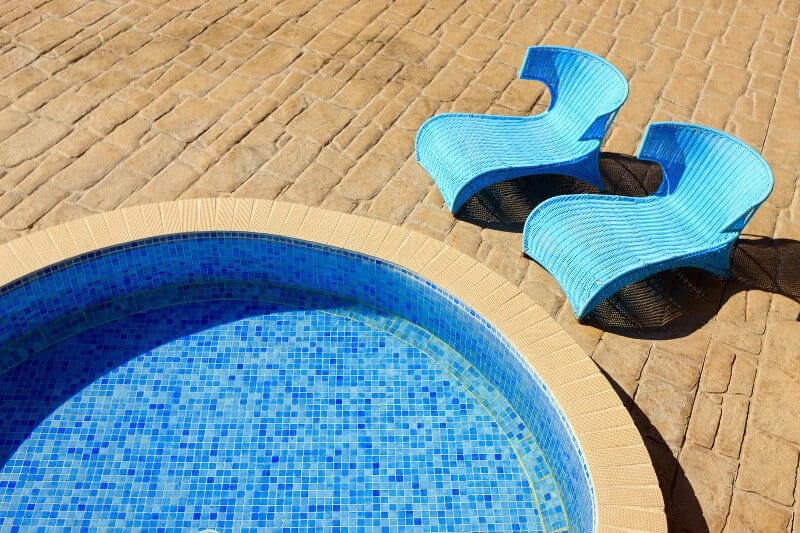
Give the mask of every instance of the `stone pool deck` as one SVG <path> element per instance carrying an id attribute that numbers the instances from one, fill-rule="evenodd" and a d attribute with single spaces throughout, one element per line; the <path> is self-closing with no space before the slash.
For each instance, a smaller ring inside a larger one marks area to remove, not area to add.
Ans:
<path id="1" fill-rule="evenodd" d="M 796 0 L 708 1 L 697 0 L 609 1 L 329 1 L 291 0 L 271 3 L 187 0 L 121 2 L 56 0 L 9 2 L 0 5 L 0 243 L 38 229 L 113 208 L 181 198 L 238 197 L 278 199 L 366 216 L 400 225 L 451 244 L 516 284 L 551 313 L 606 373 L 633 414 L 654 461 L 673 530 L 800 531 L 800 321 L 800 44 L 797 39 L 800 4 Z M 651 189 L 658 172 L 619 154 L 634 154 L 648 121 L 671 120 L 708 124 L 740 137 L 765 156 L 775 172 L 775 190 L 747 228 L 733 259 L 735 279 L 727 282 L 700 271 L 677 271 L 632 286 L 579 325 L 551 276 L 520 255 L 521 221 L 540 198 L 575 184 L 553 178 L 530 186 L 519 180 L 479 195 L 454 219 L 429 178 L 414 160 L 413 139 L 420 124 L 431 115 L 449 110 L 524 115 L 545 110 L 548 97 L 540 85 L 515 79 L 526 46 L 537 44 L 575 45 L 609 58 L 630 80 L 630 95 L 604 145 L 603 167 L 612 191 L 635 194 Z"/>

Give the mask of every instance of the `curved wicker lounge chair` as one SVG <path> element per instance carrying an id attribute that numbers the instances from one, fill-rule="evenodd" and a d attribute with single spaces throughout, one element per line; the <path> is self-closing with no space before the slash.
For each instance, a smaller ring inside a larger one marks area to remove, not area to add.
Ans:
<path id="1" fill-rule="evenodd" d="M 596 195 L 556 196 L 540 204 L 527 219 L 523 235 L 524 252 L 549 271 L 562 287 L 578 318 L 582 318 L 599 303 L 627 284 L 663 270 L 689 266 L 702 268 L 725 277 L 730 277 L 729 263 L 731 249 L 745 225 L 772 190 L 773 180 L 771 169 L 761 156 L 740 140 L 711 128 L 678 123 L 657 123 L 649 126 L 639 151 L 638 158 L 661 163 L 664 177 L 662 185 L 654 195 L 642 198 Z"/>
<path id="2" fill-rule="evenodd" d="M 612 64 L 588 52 L 570 48 L 542 46 L 529 48 L 519 78 L 543 81 L 548 86 L 551 96 L 549 109 L 540 115 L 524 117 L 451 113 L 434 116 L 423 124 L 416 137 L 416 158 L 429 173 L 439 188 L 449 209 L 455 213 L 468 198 L 488 185 L 521 176 L 548 173 L 565 174 L 587 182 L 603 190 L 603 185 L 598 166 L 598 153 L 601 142 L 628 93 L 627 80 Z"/>

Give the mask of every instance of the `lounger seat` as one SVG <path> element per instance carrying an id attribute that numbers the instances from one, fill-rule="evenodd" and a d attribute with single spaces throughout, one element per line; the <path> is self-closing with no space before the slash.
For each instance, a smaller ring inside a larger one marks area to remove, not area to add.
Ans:
<path id="1" fill-rule="evenodd" d="M 612 121 L 628 94 L 627 80 L 610 62 L 584 51 L 565 47 L 539 46 L 529 48 L 520 75 L 521 79 L 538 80 L 546 84 L 551 94 L 549 110 L 539 115 L 528 117 L 451 113 L 434 116 L 423 124 L 416 137 L 416 156 L 438 187 L 450 211 L 455 213 L 469 197 L 491 184 L 522 176 L 549 173 L 568 175 L 587 182 L 603 190 L 603 185 L 598 166 L 598 157 L 600 145 Z"/>
<path id="2" fill-rule="evenodd" d="M 523 234 L 523 251 L 551 273 L 563 289 L 577 317 L 582 318 L 598 304 L 624 286 L 658 272 L 678 267 L 699 267 L 725 277 L 730 276 L 730 252 L 745 225 L 773 188 L 772 170 L 760 155 L 740 140 L 711 128 L 679 123 L 657 123 L 649 126 L 641 145 L 638 158 L 658 162 L 663 168 L 663 184 L 654 195 L 642 198 L 596 195 L 556 196 L 540 204 L 527 219 Z"/>

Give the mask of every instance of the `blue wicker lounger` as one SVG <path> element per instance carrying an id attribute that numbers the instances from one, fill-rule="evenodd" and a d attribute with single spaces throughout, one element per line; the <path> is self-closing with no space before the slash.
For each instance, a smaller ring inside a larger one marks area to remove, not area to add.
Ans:
<path id="1" fill-rule="evenodd" d="M 598 166 L 598 155 L 601 142 L 617 112 L 627 97 L 628 88 L 626 79 L 612 64 L 588 52 L 570 48 L 543 46 L 529 48 L 520 75 L 521 79 L 539 80 L 547 85 L 551 95 L 550 107 L 545 113 L 530 117 L 523 117 L 451 113 L 434 116 L 422 125 L 416 138 L 416 157 L 438 186 L 449 209 L 455 213 L 469 197 L 489 185 L 521 176 L 549 173 L 565 174 L 587 182 L 603 190 L 603 185 Z"/>
<path id="2" fill-rule="evenodd" d="M 599 303 L 627 284 L 658 272 L 678 267 L 699 267 L 725 277 L 730 277 L 729 262 L 731 249 L 745 225 L 773 188 L 772 170 L 760 155 L 740 140 L 711 128 L 678 123 L 657 123 L 649 126 L 637 156 L 641 159 L 658 162 L 663 168 L 663 184 L 654 195 L 642 198 L 596 195 L 555 196 L 540 204 L 527 219 L 523 235 L 524 252 L 549 271 L 562 287 L 578 318 L 582 318 Z"/>

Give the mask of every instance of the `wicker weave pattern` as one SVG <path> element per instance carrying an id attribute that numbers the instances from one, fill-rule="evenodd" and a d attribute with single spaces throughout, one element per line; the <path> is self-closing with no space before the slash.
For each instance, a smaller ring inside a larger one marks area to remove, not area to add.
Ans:
<path id="1" fill-rule="evenodd" d="M 664 180 L 659 190 L 652 196 L 641 198 L 595 195 L 556 196 L 540 204 L 527 219 L 523 235 L 523 247 L 526 253 L 550 272 L 562 287 L 578 318 L 582 318 L 600 302 L 627 284 L 663 270 L 688 266 L 699 267 L 723 276 L 729 276 L 730 252 L 743 227 L 773 189 L 772 170 L 760 155 L 740 140 L 711 128 L 677 123 L 650 124 L 640 147 L 639 158 L 657 162 L 663 167 Z"/>
<path id="2" fill-rule="evenodd" d="M 546 84 L 551 94 L 550 108 L 544 113 L 531 117 L 519 117 L 454 113 L 437 115 L 425 122 L 418 132 L 416 140 L 416 157 L 438 186 L 449 209 L 455 213 L 468 198 L 488 185 L 521 176 L 548 173 L 566 174 L 603 189 L 597 161 L 600 145 L 612 121 L 628 94 L 627 80 L 615 67 L 603 59 L 587 52 L 570 48 L 541 46 L 529 48 L 520 75 L 521 79 L 538 80 Z"/>

